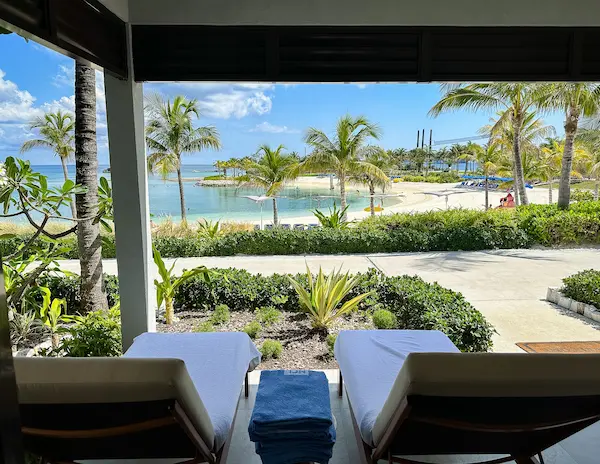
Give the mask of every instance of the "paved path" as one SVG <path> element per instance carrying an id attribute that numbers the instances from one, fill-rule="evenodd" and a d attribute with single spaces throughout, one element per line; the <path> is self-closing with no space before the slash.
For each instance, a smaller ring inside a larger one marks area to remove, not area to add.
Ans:
<path id="1" fill-rule="evenodd" d="M 246 269 L 251 272 L 264 274 L 304 272 L 307 264 L 311 270 L 317 271 L 320 265 L 326 271 L 340 266 L 352 272 L 364 271 L 375 266 L 388 275 L 415 274 L 430 282 L 436 281 L 446 287 L 462 293 L 494 326 L 498 332 L 494 340 L 494 351 L 519 352 L 516 342 L 600 340 L 600 325 L 544 301 L 547 286 L 560 286 L 562 278 L 580 270 L 592 268 L 600 269 L 600 249 L 583 249 L 501 250 L 474 252 L 440 252 L 351 255 L 291 256 L 247 256 L 200 258 L 179 258 L 175 269 L 191 268 L 201 264 L 211 267 L 225 268 L 232 267 Z M 64 261 L 60 265 L 66 269 L 78 273 L 79 267 L 78 261 Z M 104 260 L 105 272 L 116 274 L 116 260 Z"/>

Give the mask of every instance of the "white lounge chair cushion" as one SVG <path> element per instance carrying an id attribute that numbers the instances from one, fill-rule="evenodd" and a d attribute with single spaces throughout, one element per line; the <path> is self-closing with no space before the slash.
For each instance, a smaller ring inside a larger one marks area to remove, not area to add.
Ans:
<path id="1" fill-rule="evenodd" d="M 22 358 L 16 357 L 14 363 L 20 404 L 67 404 L 90 403 L 117 403 L 171 399 L 177 399 L 202 438 L 210 446 L 214 441 L 214 431 L 210 418 L 182 360 L 176 359 L 80 358 Z"/>
<path id="2" fill-rule="evenodd" d="M 373 440 L 376 445 L 390 425 L 393 414 L 405 397 L 411 395 L 469 397 L 556 397 L 600 395 L 600 354 L 538 354 L 504 353 L 415 353 L 408 356 L 392 386 L 391 391 L 373 426 Z"/>
<path id="3" fill-rule="evenodd" d="M 233 422 L 246 372 L 255 368 L 260 363 L 260 354 L 247 334 L 239 332 L 223 333 L 145 333 L 136 338 L 124 357 L 146 358 L 159 357 L 177 358 L 184 360 L 191 379 L 207 411 L 214 429 L 215 450 L 219 450 L 228 438 Z"/>
<path id="4" fill-rule="evenodd" d="M 347 393 L 363 439 L 366 443 L 373 444 L 373 428 L 378 415 L 381 411 L 404 362 L 411 352 L 455 352 L 459 351 L 444 333 L 437 331 L 397 330 L 372 330 L 370 331 L 340 331 L 334 347 L 335 357 L 343 375 Z"/>

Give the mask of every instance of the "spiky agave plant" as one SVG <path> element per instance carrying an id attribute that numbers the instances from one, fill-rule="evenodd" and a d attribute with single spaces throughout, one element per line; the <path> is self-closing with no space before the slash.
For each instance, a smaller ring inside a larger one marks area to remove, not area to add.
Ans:
<path id="1" fill-rule="evenodd" d="M 347 221 L 346 217 L 346 213 L 349 206 L 347 206 L 342 209 L 338 209 L 336 204 L 334 201 L 333 208 L 329 208 L 329 216 L 325 215 L 324 213 L 317 209 L 313 213 L 317 218 L 322 226 L 322 227 L 327 228 L 344 229 L 348 228 L 351 222 Z"/>
<path id="2" fill-rule="evenodd" d="M 308 291 L 299 282 L 287 276 L 299 297 L 301 308 L 309 314 L 314 328 L 327 330 L 336 319 L 356 309 L 361 301 L 374 293 L 374 290 L 363 294 L 342 302 L 358 283 L 358 277 L 350 277 L 349 272 L 342 274 L 341 269 L 333 271 L 326 276 L 320 267 L 318 276 L 314 279 L 307 265 Z"/>

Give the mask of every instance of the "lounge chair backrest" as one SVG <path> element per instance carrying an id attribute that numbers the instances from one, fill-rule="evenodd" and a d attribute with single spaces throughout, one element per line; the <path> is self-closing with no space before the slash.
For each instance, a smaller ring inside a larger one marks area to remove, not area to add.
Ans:
<path id="1" fill-rule="evenodd" d="M 397 411 L 409 396 L 413 395 L 437 397 L 482 398 L 536 398 L 600 396 L 600 354 L 561 354 L 475 353 L 411 353 L 407 358 L 399 373 L 384 405 L 373 426 L 373 442 L 377 444 L 391 424 Z"/>
<path id="2" fill-rule="evenodd" d="M 202 440 L 210 446 L 214 443 L 214 429 L 204 405 L 196 390 L 183 361 L 178 359 L 142 358 L 15 358 L 14 363 L 20 404 L 26 405 L 47 404 L 90 404 L 142 402 L 172 399 L 176 400 L 186 413 Z"/>

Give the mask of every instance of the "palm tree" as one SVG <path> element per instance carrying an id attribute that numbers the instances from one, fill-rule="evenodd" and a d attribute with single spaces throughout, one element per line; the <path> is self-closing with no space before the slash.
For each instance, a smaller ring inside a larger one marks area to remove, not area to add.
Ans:
<path id="1" fill-rule="evenodd" d="M 286 182 L 297 177 L 299 173 L 299 165 L 297 157 L 292 154 L 284 154 L 285 146 L 279 145 L 274 151 L 269 145 L 262 145 L 256 153 L 260 157 L 258 161 L 254 161 L 247 166 L 247 171 L 245 175 L 240 177 L 241 184 L 246 185 L 251 185 L 265 189 L 265 195 L 269 196 L 273 196 L 273 223 L 275 227 L 279 224 L 278 215 L 277 200 L 274 196 L 278 194 Z"/>
<path id="2" fill-rule="evenodd" d="M 85 192 L 75 196 L 76 215 L 79 219 L 77 230 L 77 237 L 81 274 L 81 307 L 84 312 L 95 311 L 108 308 L 107 298 L 104 291 L 102 257 L 102 239 L 100 233 L 100 224 L 95 219 L 98 215 L 98 168 L 96 130 L 96 92 L 95 69 L 76 61 L 75 70 L 75 145 L 76 183 L 86 188 Z"/>
<path id="3" fill-rule="evenodd" d="M 565 114 L 565 147 L 562 160 L 561 172 L 559 186 L 558 207 L 564 209 L 569 208 L 570 198 L 570 182 L 574 152 L 574 145 L 581 117 L 591 117 L 600 113 L 600 84 L 594 83 L 568 82 L 543 84 L 539 87 L 538 106 L 543 109 L 551 111 L 562 110 Z"/>
<path id="4" fill-rule="evenodd" d="M 362 116 L 356 117 L 345 115 L 337 121 L 335 137 L 331 140 L 323 131 L 313 128 L 309 128 L 305 136 L 305 142 L 313 147 L 313 151 L 302 164 L 303 169 L 316 171 L 321 170 L 328 170 L 336 175 L 340 184 L 341 207 L 343 211 L 347 205 L 346 189 L 345 182 L 352 175 L 368 175 L 383 181 L 388 179 L 387 175 L 379 168 L 368 162 L 360 159 L 360 153 L 369 138 L 379 139 L 380 131 L 378 126 Z"/>
<path id="5" fill-rule="evenodd" d="M 388 172 L 394 164 L 388 153 L 382 147 L 366 147 L 362 154 L 365 161 L 380 169 L 382 172 Z M 370 206 L 371 217 L 375 215 L 375 208 L 374 199 L 376 187 L 380 187 L 383 191 L 390 182 L 389 178 L 382 179 L 376 176 L 374 177 L 366 173 L 350 177 L 354 182 L 365 185 L 369 188 Z"/>
<path id="6" fill-rule="evenodd" d="M 474 156 L 475 160 L 481 168 L 485 177 L 485 210 L 488 210 L 489 206 L 489 176 L 493 174 L 498 169 L 497 162 L 499 161 L 501 154 L 499 147 L 495 143 L 491 142 L 486 145 L 474 151 Z"/>
<path id="7" fill-rule="evenodd" d="M 22 146 L 19 152 L 24 153 L 34 148 L 42 147 L 52 149 L 56 155 L 60 158 L 62 166 L 65 181 L 68 180 L 68 174 L 67 161 L 72 161 L 74 158 L 74 135 L 75 119 L 72 114 L 58 110 L 56 113 L 51 112 L 47 113 L 43 116 L 35 118 L 30 124 L 30 129 L 38 129 L 41 138 L 25 141 Z M 76 210 L 75 203 L 71 202 L 72 216 L 76 218 Z"/>
<path id="8" fill-rule="evenodd" d="M 539 179 L 548 183 L 548 200 L 549 204 L 553 204 L 553 185 L 554 179 L 560 170 L 561 158 L 562 151 L 560 142 L 556 140 L 548 140 L 545 145 L 541 147 L 541 156 L 539 166 Z"/>
<path id="9" fill-rule="evenodd" d="M 589 175 L 595 178 L 595 183 L 594 196 L 595 200 L 599 200 L 600 180 L 600 119 L 594 123 L 588 124 L 588 127 L 579 131 L 576 141 L 586 147 L 590 154 L 590 161 L 588 167 L 588 171 Z"/>
<path id="10" fill-rule="evenodd" d="M 429 111 L 431 115 L 436 116 L 448 110 L 465 109 L 476 111 L 481 109 L 504 110 L 503 119 L 497 124 L 503 124 L 508 120 L 512 126 L 514 134 L 513 149 L 515 172 L 515 179 L 519 196 L 522 204 L 528 204 L 527 194 L 523 177 L 523 168 L 521 158 L 521 131 L 524 117 L 529 110 L 537 105 L 539 99 L 535 84 L 523 83 L 508 83 L 497 82 L 493 83 L 457 84 L 445 84 L 441 86 L 444 92 L 442 99 Z"/>
<path id="11" fill-rule="evenodd" d="M 540 150 L 537 143 L 542 140 L 548 140 L 555 135 L 555 131 L 554 127 L 550 125 L 546 125 L 542 118 L 541 119 L 533 109 L 525 113 L 522 119 L 522 124 L 519 131 L 520 137 L 520 146 L 523 170 L 523 181 L 528 179 L 526 173 L 527 169 L 523 160 L 527 152 L 536 153 Z M 507 110 L 497 112 L 496 117 L 490 118 L 490 124 L 482 127 L 478 132 L 489 137 L 496 143 L 502 151 L 512 151 L 514 146 L 514 126 L 509 118 L 505 114 Z M 515 181 L 515 203 L 519 205 L 519 193 L 515 162 L 510 163 L 513 168 L 512 172 L 506 172 L 505 174 L 512 176 Z M 528 160 L 530 161 L 535 158 L 529 155 Z"/>
<path id="12" fill-rule="evenodd" d="M 466 175 L 468 171 L 469 162 L 475 163 L 477 160 L 477 154 L 481 151 L 482 147 L 477 144 L 472 142 L 468 142 L 468 144 L 462 148 L 462 152 L 458 156 L 458 160 L 465 160 L 465 169 L 464 174 Z"/>
<path id="13" fill-rule="evenodd" d="M 186 222 L 186 211 L 182 176 L 181 171 L 181 154 L 195 152 L 204 149 L 212 149 L 219 150 L 221 146 L 218 131 L 212 126 L 194 128 L 192 121 L 194 117 L 199 118 L 198 104 L 196 100 L 188 100 L 183 96 L 176 96 L 173 102 L 164 100 L 158 95 L 150 98 L 146 108 L 148 121 L 146 128 L 146 142 L 148 147 L 152 152 L 148 157 L 148 163 L 151 170 L 162 174 L 163 178 L 169 173 L 175 171 L 178 179 L 182 222 Z"/>

